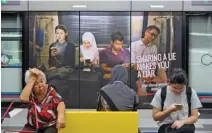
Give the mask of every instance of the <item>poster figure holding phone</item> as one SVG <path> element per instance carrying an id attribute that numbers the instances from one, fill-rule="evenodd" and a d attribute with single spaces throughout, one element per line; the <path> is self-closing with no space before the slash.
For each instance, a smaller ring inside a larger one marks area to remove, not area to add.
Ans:
<path id="1" fill-rule="evenodd" d="M 86 32 L 82 35 L 82 39 L 83 45 L 80 46 L 80 62 L 82 62 L 85 64 L 83 65 L 93 66 L 97 66 L 99 62 L 99 54 L 96 42 L 94 35 L 90 32 Z"/>
<path id="2" fill-rule="evenodd" d="M 66 27 L 62 25 L 58 25 L 57 27 L 56 25 L 55 32 L 57 41 L 51 44 L 49 48 L 49 59 L 48 61 L 50 70 L 52 68 L 57 68 L 67 66 L 75 67 L 75 48 L 73 43 L 69 43 L 67 39 L 67 37 L 68 33 Z"/>
<path id="3" fill-rule="evenodd" d="M 100 51 L 99 56 L 100 54 L 100 60 L 101 68 L 103 72 L 103 78 L 107 81 L 111 79 L 111 72 L 113 67 L 120 64 L 127 68 L 130 68 L 130 53 L 128 49 L 124 48 L 123 47 L 124 36 L 123 35 L 121 32 L 118 31 L 113 33 L 112 32 L 111 37 L 110 46 Z"/>

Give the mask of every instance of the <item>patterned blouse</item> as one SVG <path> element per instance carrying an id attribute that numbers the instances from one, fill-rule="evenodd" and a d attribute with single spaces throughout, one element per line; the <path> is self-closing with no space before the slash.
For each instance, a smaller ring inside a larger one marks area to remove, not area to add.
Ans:
<path id="1" fill-rule="evenodd" d="M 38 117 L 38 123 L 39 127 L 46 127 L 51 126 L 56 124 L 57 116 L 57 107 L 60 102 L 62 102 L 62 99 L 60 95 L 55 91 L 53 87 L 49 86 L 48 87 L 47 92 L 45 98 L 41 101 L 37 100 L 34 94 L 32 92 L 30 96 L 30 101 L 35 102 L 36 106 L 36 109 Z M 34 127 L 36 126 L 35 117 L 35 111 L 34 106 L 30 106 L 28 110 L 27 121 L 27 123 Z"/>

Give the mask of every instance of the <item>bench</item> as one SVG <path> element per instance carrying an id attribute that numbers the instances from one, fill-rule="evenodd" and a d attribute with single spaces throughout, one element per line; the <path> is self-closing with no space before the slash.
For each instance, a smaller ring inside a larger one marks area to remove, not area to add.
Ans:
<path id="1" fill-rule="evenodd" d="M 105 112 L 87 111 L 66 111 L 66 127 L 62 129 L 59 130 L 59 133 L 138 133 L 138 112 Z"/>

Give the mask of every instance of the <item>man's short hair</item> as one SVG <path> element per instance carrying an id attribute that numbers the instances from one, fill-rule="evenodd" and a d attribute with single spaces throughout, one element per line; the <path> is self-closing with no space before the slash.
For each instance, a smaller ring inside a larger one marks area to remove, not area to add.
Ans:
<path id="1" fill-rule="evenodd" d="M 111 41 L 113 42 L 118 40 L 119 41 L 123 41 L 124 39 L 124 35 L 119 31 L 115 31 L 117 32 L 113 32 L 111 35 Z"/>
<path id="2" fill-rule="evenodd" d="M 147 27 L 146 30 L 146 31 L 149 30 L 153 30 L 153 29 L 157 31 L 158 33 L 159 34 L 160 34 L 160 30 L 157 26 L 153 25 L 151 25 Z"/>
<path id="3" fill-rule="evenodd" d="M 179 68 L 174 68 L 171 74 L 170 79 L 170 83 L 173 84 L 185 84 L 186 85 L 188 81 L 187 76 L 187 75 L 183 69 Z"/>

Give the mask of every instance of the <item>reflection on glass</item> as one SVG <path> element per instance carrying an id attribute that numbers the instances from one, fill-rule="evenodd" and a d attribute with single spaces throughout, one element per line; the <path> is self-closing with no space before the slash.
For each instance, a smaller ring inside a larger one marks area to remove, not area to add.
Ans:
<path id="1" fill-rule="evenodd" d="M 22 37 L 22 33 L 20 32 L 2 32 L 1 35 L 1 37 L 12 38 L 21 38 Z"/>
<path id="2" fill-rule="evenodd" d="M 2 45 L 1 48 L 2 48 L 1 53 L 1 62 L 2 66 L 10 66 L 21 67 L 22 65 L 22 47 L 20 46 L 21 42 L 19 41 L 2 41 L 1 44 Z"/>
<path id="3" fill-rule="evenodd" d="M 211 92 L 211 85 L 212 65 L 212 44 L 211 46 L 212 38 L 212 15 L 210 12 L 210 14 L 203 16 L 189 16 L 189 66 L 189 79 L 191 86 L 198 90 L 196 91 L 203 92 Z M 200 81 L 202 82 L 200 83 L 199 84 L 199 79 L 205 79 Z"/>
<path id="4" fill-rule="evenodd" d="M 5 67 L 21 67 L 22 65 L 22 44 L 21 40 L 22 36 L 21 27 L 22 27 L 22 23 L 21 19 L 20 14 L 8 13 L 4 13 L 2 14 L 1 31 L 1 40 L 2 38 L 1 47 L 1 65 Z"/>
<path id="5" fill-rule="evenodd" d="M 22 23 L 21 19 L 20 14 L 10 13 L 2 13 L 1 26 L 3 28 L 15 29 L 22 28 Z"/>

